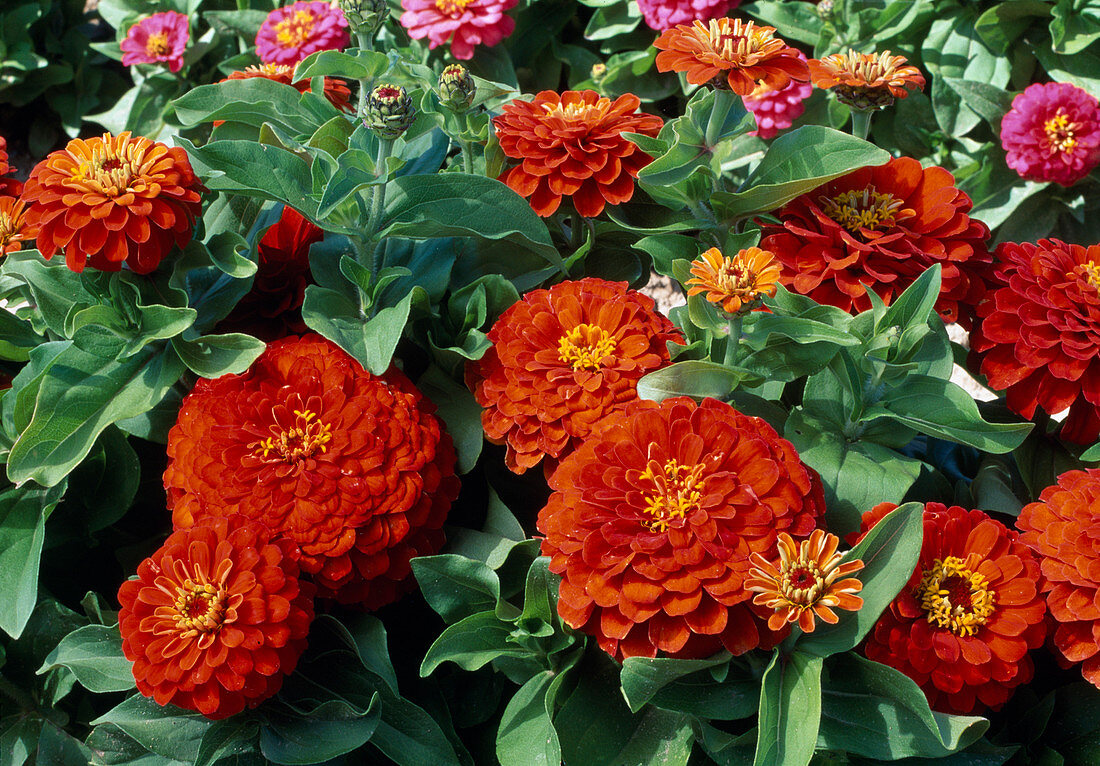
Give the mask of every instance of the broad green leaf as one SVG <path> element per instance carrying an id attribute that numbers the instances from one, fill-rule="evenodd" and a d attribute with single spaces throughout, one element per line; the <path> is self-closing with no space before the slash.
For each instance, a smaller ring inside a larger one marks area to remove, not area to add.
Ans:
<path id="1" fill-rule="evenodd" d="M 184 710 L 173 705 L 161 706 L 150 698 L 135 694 L 91 722 L 93 726 L 106 723 L 113 724 L 150 751 L 159 755 L 179 761 L 193 762 L 197 756 L 201 741 L 211 722 L 198 713 Z"/>
<path id="2" fill-rule="evenodd" d="M 13 638 L 19 638 L 34 610 L 37 600 L 39 564 L 45 536 L 45 519 L 57 504 L 64 491 L 64 485 L 50 489 L 28 485 L 20 488 L 9 488 L 0 494 L 0 629 Z"/>
<path id="3" fill-rule="evenodd" d="M 453 623 L 479 612 L 495 609 L 500 596 L 500 585 L 496 573 L 484 563 L 453 554 L 441 554 L 414 558 L 410 563 L 420 589 L 429 605 L 448 623 Z"/>
<path id="4" fill-rule="evenodd" d="M 369 741 L 378 724 L 380 716 L 380 695 L 375 693 L 366 710 L 361 710 L 343 700 L 331 700 L 324 702 L 308 712 L 300 711 L 285 715 L 268 715 L 268 724 L 260 728 L 259 743 L 261 752 L 272 763 L 294 766 L 322 763 L 351 752 Z"/>
<path id="5" fill-rule="evenodd" d="M 396 347 L 404 331 L 414 299 L 425 295 L 423 288 L 415 287 L 395 306 L 384 308 L 368 320 L 362 308 L 353 305 L 334 291 L 311 285 L 306 289 L 302 310 L 303 319 L 307 325 L 344 349 L 373 374 L 382 376 L 389 367 Z"/>
<path id="6" fill-rule="evenodd" d="M 420 668 L 421 677 L 429 676 L 442 662 L 450 661 L 469 671 L 475 670 L 500 657 L 526 657 L 530 655 L 529 651 L 510 641 L 512 626 L 498 617 L 495 612 L 490 610 L 471 615 L 448 627 L 435 641 L 425 655 Z"/>
<path id="7" fill-rule="evenodd" d="M 1052 11 L 1052 18 L 1049 25 L 1054 51 L 1060 54 L 1073 55 L 1081 52 L 1100 37 L 1100 4 L 1094 0 L 1057 0 Z"/>
<path id="8" fill-rule="evenodd" d="M 256 753 L 259 726 L 256 721 L 246 716 L 238 715 L 214 722 L 203 734 L 195 761 L 194 766 L 212 766 L 218 763 L 233 763 L 236 756 L 247 757 Z"/>
<path id="9" fill-rule="evenodd" d="M 732 720 L 752 716 L 758 709 L 759 683 L 748 679 L 726 679 L 721 683 L 706 671 L 717 668 L 724 671 L 730 660 L 728 653 L 723 652 L 709 659 L 699 660 L 629 657 L 623 663 L 620 679 L 623 694 L 632 712 L 637 713 L 647 704 L 719 720 Z"/>
<path id="10" fill-rule="evenodd" d="M 559 766 L 561 762 L 561 751 L 556 731 L 550 717 L 545 698 L 556 674 L 545 671 L 529 679 L 515 694 L 509 702 L 502 715 L 496 739 L 496 754 L 501 766 Z"/>
<path id="11" fill-rule="evenodd" d="M 822 707 L 821 684 L 822 658 L 796 652 L 786 656 L 776 650 L 762 680 L 757 741 L 754 766 L 808 766 L 815 750 Z"/>
<path id="12" fill-rule="evenodd" d="M 1007 53 L 1012 43 L 1031 26 L 1041 24 L 1041 19 L 1051 15 L 1051 7 L 1049 3 L 1038 0 L 1006 0 L 984 11 L 975 23 L 975 29 L 985 43 L 996 52 L 1003 55 Z"/>
<path id="13" fill-rule="evenodd" d="M 293 134 L 310 135 L 322 125 L 324 120 L 317 122 L 309 112 L 300 107 L 303 94 L 292 86 L 264 78 L 257 77 L 198 86 L 174 101 L 172 105 L 176 116 L 185 127 L 221 120 L 244 123 L 258 128 L 266 123 L 273 123 Z M 333 116 L 338 115 L 332 106 Z"/>
<path id="14" fill-rule="evenodd" d="M 130 668 L 132 664 L 122 653 L 122 640 L 117 625 L 87 625 L 67 635 L 47 657 L 37 672 L 40 675 L 56 667 L 66 667 L 73 672 L 80 683 L 90 691 L 98 693 L 124 691 L 134 688 L 134 678 Z"/>
<path id="15" fill-rule="evenodd" d="M 933 310 L 941 289 L 941 265 L 935 264 L 923 272 L 890 306 L 876 324 L 876 329 L 896 327 L 903 330 L 914 324 L 921 326 L 926 325 Z"/>
<path id="16" fill-rule="evenodd" d="M 1000 124 L 1003 117 L 1010 110 L 1012 102 L 1012 96 L 1002 88 L 983 82 L 944 76 L 944 80 L 960 97 L 963 103 L 975 112 L 990 124 L 994 131 L 999 132 Z"/>
<path id="17" fill-rule="evenodd" d="M 383 52 L 357 49 L 352 53 L 346 53 L 334 50 L 324 50 L 312 54 L 297 64 L 295 71 L 295 82 L 319 76 L 334 76 L 349 80 L 372 81 L 386 72 L 390 65 L 390 58 Z"/>
<path id="18" fill-rule="evenodd" d="M 921 45 L 921 58 L 931 75 L 930 91 L 936 120 L 946 135 L 961 137 L 973 130 L 982 120 L 978 113 L 965 104 L 959 94 L 947 83 L 946 78 L 981 82 L 1000 88 L 1006 87 L 1010 76 L 1011 64 L 1006 57 L 998 56 L 984 43 L 975 30 L 976 9 L 968 5 L 948 15 L 942 15 L 933 22 Z"/>
<path id="19" fill-rule="evenodd" d="M 482 407 L 477 403 L 469 389 L 445 375 L 439 367 L 432 365 L 417 381 L 418 389 L 436 404 L 436 415 L 445 422 L 447 431 L 453 439 L 458 458 L 456 466 L 459 474 L 465 474 L 473 469 L 481 453 L 484 441 L 481 419 Z"/>
<path id="20" fill-rule="evenodd" d="M 650 373 L 639 380 L 637 388 L 639 398 L 658 401 L 677 396 L 691 396 L 698 399 L 709 397 L 722 399 L 743 384 L 756 385 L 761 379 L 752 372 L 701 360 L 691 360 L 675 363 Z"/>
<path id="21" fill-rule="evenodd" d="M 176 352 L 187 367 L 198 375 L 208 378 L 216 378 L 226 374 L 239 374 L 245 371 L 266 348 L 264 342 L 245 334 L 232 333 L 219 335 L 208 335 L 186 341 L 182 336 L 173 337 L 172 344 Z"/>
<path id="22" fill-rule="evenodd" d="M 90 306 L 99 302 L 97 296 L 88 289 L 84 280 L 65 266 L 64 259 L 56 257 L 47 262 L 36 250 L 13 252 L 6 257 L 0 271 L 5 276 L 13 276 L 26 284 L 30 299 L 42 320 L 51 331 L 62 337 L 69 337 L 69 329 L 66 324 L 66 320 L 74 306 Z"/>
<path id="23" fill-rule="evenodd" d="M 46 340 L 36 332 L 30 323 L 17 317 L 9 310 L 0 311 L 0 359 L 18 362 L 28 361 L 31 350 Z"/>

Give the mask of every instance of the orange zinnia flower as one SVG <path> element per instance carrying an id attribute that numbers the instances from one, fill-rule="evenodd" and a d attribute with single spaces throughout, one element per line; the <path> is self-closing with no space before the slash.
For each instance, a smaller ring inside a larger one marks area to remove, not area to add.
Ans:
<path id="1" fill-rule="evenodd" d="M 261 78 L 292 86 L 302 93 L 311 92 L 311 82 L 309 78 L 293 81 L 294 66 L 287 64 L 266 63 L 258 65 L 253 65 L 239 71 L 234 71 L 219 82 L 224 82 L 235 80 Z M 334 106 L 343 111 L 348 112 L 354 111 L 350 101 L 351 91 L 343 80 L 332 77 L 324 77 L 324 95 Z"/>
<path id="2" fill-rule="evenodd" d="M 522 473 L 545 459 L 544 469 L 549 473 L 560 458 L 584 441 L 604 418 L 636 398 L 637 380 L 670 362 L 667 341 L 682 342 L 682 335 L 669 320 L 655 311 L 652 299 L 621 284 L 590 278 L 531 292 L 502 314 L 487 335 L 493 345 L 480 360 L 469 364 L 465 378 L 478 403 L 485 408 L 481 421 L 488 441 L 507 445 L 506 464 L 515 473 Z"/>
<path id="3" fill-rule="evenodd" d="M 832 89 L 842 102 L 857 109 L 876 109 L 890 105 L 897 98 L 905 98 L 912 89 L 923 90 L 926 80 L 916 67 L 906 65 L 907 59 L 901 56 L 894 56 L 888 51 L 876 54 L 860 54 L 850 49 L 847 53 L 839 53 L 808 61 L 812 84 L 823 89 Z"/>
<path id="4" fill-rule="evenodd" d="M 756 247 L 740 250 L 734 257 L 726 257 L 716 248 L 710 248 L 692 263 L 690 272 L 694 278 L 687 281 L 689 297 L 703 292 L 709 302 L 721 304 L 725 312 L 732 314 L 751 309 L 762 296 L 775 294 L 781 271 L 773 253 Z"/>
<path id="5" fill-rule="evenodd" d="M 36 227 L 27 225 L 25 218 L 26 214 L 25 201 L 14 197 L 0 196 L 0 257 L 14 251 L 22 249 L 24 241 L 33 240 L 37 233 Z"/>
<path id="6" fill-rule="evenodd" d="M 552 215 L 558 208 L 563 196 L 570 197 L 578 213 L 585 217 L 597 217 L 607 204 L 618 204 L 628 201 L 634 193 L 634 180 L 639 170 L 651 162 L 653 158 L 620 134 L 628 131 L 655 137 L 664 123 L 659 117 L 636 112 L 641 100 L 631 94 L 624 94 L 613 102 L 593 91 L 542 91 L 531 102 L 516 100 L 504 106 L 501 115 L 492 120 L 504 154 L 523 161 L 501 176 L 501 180 L 520 195 L 528 197 L 535 212 L 544 217 Z"/>
<path id="7" fill-rule="evenodd" d="M 810 77 L 806 61 L 799 57 L 798 51 L 774 35 L 776 28 L 729 18 L 717 18 L 705 23 L 697 20 L 691 25 L 680 25 L 664 31 L 653 44 L 661 51 L 656 57 L 658 72 L 685 72 L 689 83 L 697 85 L 711 83 L 716 87 L 726 87 L 741 96 L 748 96 L 758 89 L 781 90 L 792 81 L 808 81 Z"/>
<path id="8" fill-rule="evenodd" d="M 434 408 L 396 368 L 377 378 L 331 342 L 315 335 L 274 341 L 244 374 L 199 381 L 184 401 L 168 439 L 169 464 L 163 477 L 176 528 L 187 528 L 203 517 L 241 514 L 292 540 L 302 550 L 301 567 L 313 576 L 321 595 L 373 609 L 391 601 L 412 586 L 409 558 L 435 553 L 443 544 L 442 523 L 458 491 L 453 444 L 433 414 Z"/>
<path id="9" fill-rule="evenodd" d="M 260 525 L 238 518 L 209 518 L 190 529 L 173 532 L 160 549 L 138 567 L 137 578 L 123 583 L 118 594 L 120 604 L 119 623 L 125 656 L 133 662 L 132 671 L 139 691 L 162 705 L 173 704 L 218 720 L 255 706 L 276 693 L 306 647 L 306 638 L 313 615 L 313 586 L 298 580 L 297 552 L 289 540 L 271 540 L 271 533 Z"/>
<path id="10" fill-rule="evenodd" d="M 23 187 L 23 183 L 9 176 L 14 170 L 8 163 L 7 143 L 4 137 L 0 135 L 0 195 L 5 195 L 18 196 L 22 193 Z"/>
<path id="11" fill-rule="evenodd" d="M 780 533 L 778 540 L 779 560 L 773 563 L 758 553 L 753 553 L 749 560 L 753 567 L 745 584 L 746 589 L 757 593 L 752 603 L 775 610 L 768 622 L 769 630 L 778 631 L 787 623 L 797 623 L 803 632 L 810 633 L 815 630 L 815 615 L 827 623 L 834 624 L 839 620 L 832 608 L 854 611 L 862 606 L 863 598 L 853 595 L 863 589 L 859 579 L 841 579 L 864 568 L 863 562 L 859 559 L 842 564 L 844 554 L 837 553 L 839 538 L 818 529 L 798 545 L 787 533 Z"/>
<path id="12" fill-rule="evenodd" d="M 1038 590 L 1040 575 L 1039 562 L 1017 534 L 981 511 L 929 502 L 924 509 L 924 536 L 918 564 L 909 581 L 879 619 L 863 647 L 868 658 L 896 668 L 920 685 L 934 710 L 968 715 L 987 708 L 997 710 L 1010 698 L 1016 688 L 1032 679 L 1035 666 L 1027 652 L 1043 645 L 1047 632 L 1045 604 Z M 863 515 L 861 536 L 897 506 L 884 502 Z"/>
<path id="13" fill-rule="evenodd" d="M 1073 470 L 1059 476 L 1056 484 L 1043 490 L 1038 501 L 1024 507 L 1016 521 L 1021 533 L 1020 540 L 1038 554 L 1043 576 L 1041 586 L 1051 615 L 1056 622 L 1052 643 L 1060 656 L 1070 663 L 1081 663 L 1082 677 L 1100 689 L 1100 581 L 1100 516 L 1096 513 L 1100 505 L 1100 469 L 1085 470 Z"/>
<path id="14" fill-rule="evenodd" d="M 602 648 L 618 660 L 632 656 L 702 657 L 724 648 L 737 655 L 782 638 L 768 633 L 748 604 L 753 594 L 746 589 L 752 553 L 773 554 L 780 532 L 800 538 L 810 534 L 825 506 L 820 480 L 802 464 L 794 448 L 761 419 L 744 415 L 724 403 L 709 398 L 698 404 L 685 396 L 660 402 L 640 401 L 610 416 L 603 427 L 565 458 L 550 478 L 551 497 L 538 516 L 537 527 L 545 536 L 541 552 L 551 558 L 550 570 L 562 576 L 557 611 L 569 625 L 595 637 Z"/>
<path id="15" fill-rule="evenodd" d="M 38 226 L 37 248 L 48 259 L 63 248 L 68 268 L 81 273 L 87 264 L 102 271 L 118 271 L 124 261 L 137 274 L 151 273 L 174 244 L 182 248 L 190 240 L 193 222 L 201 210 L 200 191 L 205 191 L 193 172 L 185 151 L 124 132 L 116 137 L 106 132 L 101 138 L 73 139 L 64 150 L 55 151 L 33 168 L 22 198 L 28 202 L 27 225 Z"/>

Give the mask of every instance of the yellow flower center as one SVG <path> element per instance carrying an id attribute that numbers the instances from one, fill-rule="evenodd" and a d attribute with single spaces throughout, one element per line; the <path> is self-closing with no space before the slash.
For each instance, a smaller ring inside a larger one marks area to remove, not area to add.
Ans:
<path id="1" fill-rule="evenodd" d="M 680 464 L 674 458 L 661 466 L 656 460 L 650 460 L 640 478 L 650 485 L 644 492 L 645 512 L 652 518 L 644 523 L 653 532 L 662 532 L 668 530 L 675 519 L 684 519 L 688 513 L 698 508 L 705 480 L 702 474 L 705 467 L 701 464 L 690 466 Z"/>
<path id="2" fill-rule="evenodd" d="M 731 258 L 725 258 L 716 274 L 716 284 L 719 289 L 731 295 L 742 295 L 747 298 L 755 297 L 756 274 L 741 261 Z"/>
<path id="3" fill-rule="evenodd" d="M 832 198 L 824 197 L 819 198 L 824 213 L 846 229 L 853 233 L 865 228 L 872 230 L 888 229 L 895 226 L 899 217 L 905 217 L 912 213 L 901 209 L 904 202 L 887 193 L 878 193 L 873 186 L 864 189 L 843 192 Z"/>
<path id="4" fill-rule="evenodd" d="M 292 463 L 311 456 L 318 452 L 326 453 L 327 445 L 332 440 L 331 426 L 317 419 L 316 413 L 308 410 L 293 410 L 297 422 L 294 427 L 283 430 L 273 427 L 276 434 L 249 446 L 253 452 L 263 459 Z"/>
<path id="5" fill-rule="evenodd" d="M 146 45 L 146 51 L 148 55 L 154 57 L 168 55 L 171 51 L 166 32 L 159 32 L 149 36 Z"/>
<path id="6" fill-rule="evenodd" d="M 825 576 L 816 560 L 799 558 L 794 560 L 780 562 L 780 577 L 777 584 L 779 593 L 790 605 L 809 607 L 814 605 L 822 596 L 826 587 Z"/>
<path id="7" fill-rule="evenodd" d="M 610 105 L 610 100 L 606 98 L 601 98 L 594 104 L 578 103 L 560 104 L 544 104 L 543 108 L 546 113 L 546 117 L 558 117 L 568 122 L 574 122 L 585 123 L 598 121 L 604 117 Z"/>
<path id="8" fill-rule="evenodd" d="M 460 14 L 464 11 L 467 6 L 474 2 L 474 0 L 435 0 L 436 7 L 439 12 L 445 15 L 452 16 Z"/>
<path id="9" fill-rule="evenodd" d="M 312 13 L 306 10 L 298 10 L 293 15 L 282 20 L 275 25 L 276 40 L 282 45 L 288 47 L 298 47 L 308 41 L 316 21 Z"/>
<path id="10" fill-rule="evenodd" d="M 595 370 L 600 368 L 604 358 L 613 354 L 617 346 L 616 341 L 603 328 L 593 324 L 580 324 L 568 331 L 559 341 L 559 357 L 563 363 L 571 364 L 575 370 L 590 369 Z"/>
<path id="11" fill-rule="evenodd" d="M 140 143 L 122 142 L 117 139 L 93 146 L 90 158 L 80 160 L 75 172 L 69 180 L 75 182 L 89 182 L 106 196 L 117 197 L 127 192 L 135 178 L 142 174 L 146 151 Z"/>
<path id="12" fill-rule="evenodd" d="M 1074 132 L 1082 126 L 1076 123 L 1071 123 L 1063 108 L 1060 107 L 1055 115 L 1044 122 L 1044 128 L 1051 153 L 1072 153 L 1078 143 Z"/>
<path id="13" fill-rule="evenodd" d="M 917 596 L 921 606 L 927 612 L 927 621 L 961 636 L 973 636 L 993 616 L 996 606 L 996 596 L 985 577 L 974 570 L 976 566 L 976 557 L 972 556 L 965 561 L 957 557 L 950 556 L 942 560 L 936 559 L 931 569 L 923 573 L 917 592 Z"/>
<path id="14" fill-rule="evenodd" d="M 754 22 L 743 23 L 740 19 L 731 20 L 727 18 L 710 20 L 707 31 L 715 52 L 723 59 L 730 62 L 741 61 L 753 54 L 771 54 L 784 48 L 786 43 L 772 36 L 773 29 L 768 27 L 762 28 L 755 26 Z"/>
<path id="15" fill-rule="evenodd" d="M 1100 265 L 1091 260 L 1082 265 L 1082 269 L 1085 273 L 1086 282 L 1096 288 L 1100 290 Z M 4 230 L 0 227 L 0 234 Z"/>
<path id="16" fill-rule="evenodd" d="M 205 634 L 221 628 L 225 618 L 227 595 L 225 589 L 209 582 L 197 583 L 188 578 L 182 585 L 176 587 L 176 597 L 174 605 L 176 613 L 175 620 L 176 626 L 181 632 L 194 631 Z"/>

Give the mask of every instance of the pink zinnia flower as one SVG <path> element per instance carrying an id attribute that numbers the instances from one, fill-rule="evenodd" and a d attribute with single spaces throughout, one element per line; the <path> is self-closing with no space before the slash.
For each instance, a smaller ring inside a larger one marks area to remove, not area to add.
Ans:
<path id="1" fill-rule="evenodd" d="M 678 25 L 689 25 L 696 20 L 705 21 L 725 16 L 728 11 L 739 6 L 740 0 L 636 0 L 647 25 L 657 31 L 663 31 Z"/>
<path id="2" fill-rule="evenodd" d="M 472 58 L 475 44 L 490 46 L 498 44 L 514 30 L 515 21 L 504 12 L 515 6 L 518 0 L 402 0 L 402 6 L 406 11 L 399 20 L 413 39 L 429 38 L 429 48 L 434 48 L 450 40 L 452 57 L 463 60 Z"/>
<path id="3" fill-rule="evenodd" d="M 1001 122 L 1001 142 L 1007 153 L 1007 164 L 1025 178 L 1038 181 L 1050 181 L 1068 187 L 1085 177 L 1100 163 L 1100 104 L 1097 99 L 1081 88 L 1068 83 L 1032 84 L 1013 99 L 1012 107 Z"/>
<path id="4" fill-rule="evenodd" d="M 189 40 L 188 16 L 174 11 L 168 11 L 155 14 L 131 26 L 128 31 L 126 39 L 121 42 L 120 47 L 123 53 L 122 63 L 127 66 L 148 63 L 166 63 L 172 73 L 177 72 L 182 68 L 184 51 Z"/>
<path id="5" fill-rule="evenodd" d="M 757 135 L 764 139 L 774 138 L 780 131 L 791 127 L 793 121 L 805 112 L 803 101 L 811 95 L 814 87 L 808 82 L 800 82 L 792 80 L 786 87 L 777 90 L 761 86 L 748 96 L 743 97 L 744 106 L 754 114 L 758 128 L 749 135 Z M 798 51 L 799 58 L 805 62 L 806 56 Z"/>
<path id="6" fill-rule="evenodd" d="M 303 0 L 271 12 L 261 26 L 256 38 L 257 52 L 263 63 L 294 65 L 316 51 L 343 49 L 350 44 L 348 23 L 341 9 L 321 0 Z"/>

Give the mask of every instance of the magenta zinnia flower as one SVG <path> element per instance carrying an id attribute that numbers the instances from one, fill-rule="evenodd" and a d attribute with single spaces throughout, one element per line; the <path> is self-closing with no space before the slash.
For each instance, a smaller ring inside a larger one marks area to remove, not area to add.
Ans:
<path id="1" fill-rule="evenodd" d="M 450 40 L 452 57 L 463 60 L 472 58 L 475 44 L 490 46 L 498 44 L 514 30 L 515 21 L 504 12 L 515 6 L 518 0 L 402 0 L 402 6 L 406 11 L 399 20 L 413 39 L 429 37 L 429 48 L 434 48 Z"/>
<path id="2" fill-rule="evenodd" d="M 663 31 L 678 25 L 689 25 L 696 20 L 704 21 L 725 16 L 728 11 L 739 6 L 740 0 L 636 0 L 647 25 L 657 31 Z"/>
<path id="3" fill-rule="evenodd" d="M 256 38 L 257 52 L 263 63 L 295 65 L 316 51 L 343 49 L 350 44 L 348 22 L 339 7 L 320 0 L 303 0 L 271 12 L 261 26 Z"/>
<path id="4" fill-rule="evenodd" d="M 1001 122 L 1001 142 L 1007 154 L 1007 164 L 1025 178 L 1038 181 L 1050 181 L 1068 187 L 1085 177 L 1100 163 L 1100 104 L 1097 99 L 1081 88 L 1068 83 L 1032 84 L 1013 99 L 1012 107 Z"/>
<path id="5" fill-rule="evenodd" d="M 127 66 L 149 63 L 166 63 L 172 73 L 177 72 L 183 67 L 183 55 L 189 39 L 188 19 L 186 15 L 173 11 L 167 11 L 154 14 L 131 26 L 128 31 L 126 39 L 121 42 L 120 47 L 123 53 L 122 63 Z"/>
<path id="6" fill-rule="evenodd" d="M 754 114 L 758 128 L 749 135 L 757 135 L 764 139 L 774 138 L 780 131 L 791 127 L 793 121 L 803 114 L 806 109 L 802 102 L 812 94 L 813 86 L 808 82 L 800 82 L 792 80 L 786 87 L 777 90 L 761 86 L 748 96 L 743 97 L 744 106 Z M 805 62 L 806 56 L 799 51 L 797 56 Z"/>

